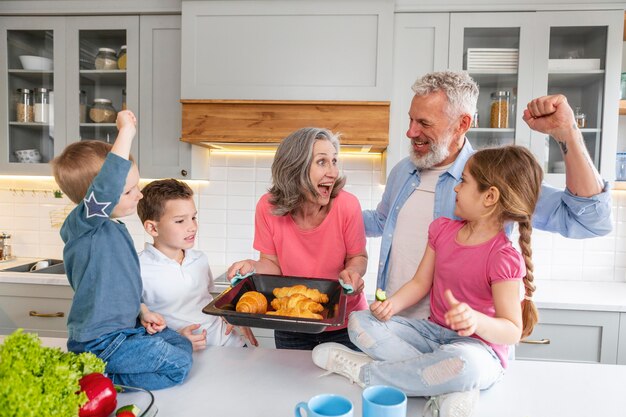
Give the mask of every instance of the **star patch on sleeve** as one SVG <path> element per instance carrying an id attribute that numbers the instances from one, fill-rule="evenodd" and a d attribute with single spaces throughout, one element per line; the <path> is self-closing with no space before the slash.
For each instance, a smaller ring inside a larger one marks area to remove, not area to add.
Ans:
<path id="1" fill-rule="evenodd" d="M 109 217 L 107 213 L 104 210 L 112 203 L 108 202 L 98 202 L 95 197 L 93 191 L 92 192 L 87 199 L 83 199 L 86 210 L 86 217 L 89 218 L 96 216 L 101 217 Z"/>

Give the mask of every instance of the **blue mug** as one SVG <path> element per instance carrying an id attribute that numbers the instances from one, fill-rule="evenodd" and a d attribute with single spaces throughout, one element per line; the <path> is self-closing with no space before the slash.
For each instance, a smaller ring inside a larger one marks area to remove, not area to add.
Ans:
<path id="1" fill-rule="evenodd" d="M 301 402 L 296 405 L 294 413 L 295 417 L 302 417 L 301 410 L 304 409 L 307 417 L 353 417 L 353 406 L 351 401 L 347 398 L 339 395 L 331 394 L 321 394 L 311 398 L 308 402 Z"/>
<path id="2" fill-rule="evenodd" d="M 406 417 L 407 413 L 407 396 L 400 390 L 390 386 L 378 385 L 372 386 L 365 389 L 362 394 L 363 408 L 363 417 Z"/>

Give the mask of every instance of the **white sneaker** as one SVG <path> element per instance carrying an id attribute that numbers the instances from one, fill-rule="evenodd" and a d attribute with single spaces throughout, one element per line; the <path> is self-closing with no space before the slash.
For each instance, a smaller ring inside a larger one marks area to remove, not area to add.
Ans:
<path id="1" fill-rule="evenodd" d="M 328 342 L 316 346 L 312 352 L 312 358 L 314 363 L 319 367 L 328 371 L 323 376 L 331 373 L 335 373 L 343 376 L 349 379 L 352 383 L 356 383 L 364 389 L 365 385 L 359 378 L 359 373 L 362 366 L 373 361 L 371 357 L 363 353 L 356 352 L 338 343 L 332 342 Z"/>
<path id="2" fill-rule="evenodd" d="M 470 417 L 473 413 L 479 400 L 479 389 L 475 389 L 469 391 L 449 393 L 431 397 L 426 404 L 423 412 L 424 416 L 441 417 Z"/>

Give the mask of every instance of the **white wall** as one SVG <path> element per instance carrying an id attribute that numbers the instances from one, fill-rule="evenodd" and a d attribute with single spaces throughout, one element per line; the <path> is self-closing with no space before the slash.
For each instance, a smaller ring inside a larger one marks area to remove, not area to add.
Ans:
<path id="1" fill-rule="evenodd" d="M 269 186 L 272 155 L 230 155 L 212 155 L 210 162 L 210 182 L 192 182 L 196 195 L 200 225 L 196 247 L 207 253 L 215 276 L 220 276 L 233 261 L 257 255 L 252 247 L 255 202 Z M 626 282 L 626 190 L 612 191 L 614 230 L 609 236 L 586 240 L 572 240 L 548 233 L 534 230 L 532 243 L 537 279 L 588 281 L 611 281 Z M 63 213 L 63 209 L 72 207 L 67 198 L 55 199 L 50 193 L 12 191 L 8 188 L 25 189 L 56 189 L 53 180 L 0 178 L 0 231 L 11 232 L 14 254 L 19 256 L 62 257 L 62 244 L 58 229 L 51 224 L 51 219 Z M 381 166 L 377 157 L 358 157 L 343 155 L 343 172 L 348 178 L 346 189 L 358 197 L 363 208 L 375 208 L 383 192 L 383 187 L 379 182 Z M 380 244 L 379 239 L 368 239 L 369 264 L 366 279 L 366 290 L 371 295 L 375 289 L 376 269 Z M 136 248 L 140 250 L 146 237 L 137 217 L 124 219 L 134 239 Z"/>

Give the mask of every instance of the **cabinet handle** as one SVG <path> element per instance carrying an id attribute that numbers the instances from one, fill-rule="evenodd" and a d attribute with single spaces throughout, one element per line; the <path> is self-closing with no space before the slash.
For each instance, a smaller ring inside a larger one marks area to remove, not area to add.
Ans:
<path id="1" fill-rule="evenodd" d="M 182 171 L 181 169 L 181 175 L 185 177 L 188 175 L 188 171 L 183 169 Z"/>
<path id="2" fill-rule="evenodd" d="M 520 341 L 520 343 L 531 344 L 542 345 L 546 345 L 551 343 L 550 339 L 547 339 L 543 338 L 545 339 L 535 340 L 529 340 L 525 339 Z"/>
<path id="3" fill-rule="evenodd" d="M 60 318 L 64 317 L 64 312 L 50 313 L 39 313 L 36 311 L 30 311 L 28 316 L 34 317 L 53 318 Z"/>

